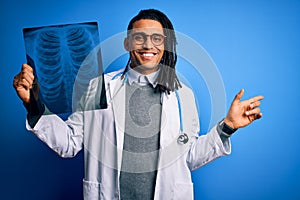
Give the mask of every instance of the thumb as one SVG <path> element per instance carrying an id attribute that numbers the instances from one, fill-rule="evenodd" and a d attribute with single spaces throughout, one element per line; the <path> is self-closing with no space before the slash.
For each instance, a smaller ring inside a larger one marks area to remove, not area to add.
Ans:
<path id="1" fill-rule="evenodd" d="M 241 89 L 237 95 L 235 96 L 234 101 L 235 102 L 239 102 L 244 94 L 244 89 Z"/>

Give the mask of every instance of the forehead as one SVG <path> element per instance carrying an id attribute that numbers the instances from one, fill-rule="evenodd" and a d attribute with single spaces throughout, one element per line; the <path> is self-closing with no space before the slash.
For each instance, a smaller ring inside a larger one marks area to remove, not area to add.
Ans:
<path id="1" fill-rule="evenodd" d="M 131 31 L 132 32 L 143 32 L 151 34 L 152 33 L 163 33 L 163 28 L 160 22 L 159 22 L 155 20 L 145 19 L 141 19 L 143 20 L 139 20 L 135 22 L 134 21 L 133 28 Z"/>

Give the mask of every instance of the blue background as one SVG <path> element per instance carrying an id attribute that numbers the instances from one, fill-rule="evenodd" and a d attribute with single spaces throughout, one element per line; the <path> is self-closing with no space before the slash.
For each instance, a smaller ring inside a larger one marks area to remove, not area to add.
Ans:
<path id="1" fill-rule="evenodd" d="M 25 119 L 26 113 L 12 86 L 13 76 L 19 72 L 22 63 L 26 62 L 22 28 L 26 27 L 98 20 L 100 29 L 100 40 L 103 41 L 114 34 L 124 31 L 129 21 L 141 8 L 158 8 L 167 14 L 177 30 L 194 39 L 206 49 L 218 67 L 223 79 L 227 96 L 227 109 L 233 97 L 241 88 L 245 88 L 245 99 L 257 94 L 262 94 L 266 97 L 263 103 L 263 118 L 246 128 L 239 130 L 232 138 L 232 154 L 207 165 L 193 173 L 193 177 L 196 199 L 300 199 L 299 118 L 299 108 L 297 103 L 299 98 L 300 30 L 300 1 L 229 1 L 202 1 L 194 2 L 190 0 L 178 1 L 152 1 L 130 0 L 126 1 L 66 0 L 49 0 L 45 1 L 31 0 L 1 0 L 0 7 L 1 18 L 0 23 L 1 28 L 0 87 L 1 94 L 0 173 L 1 180 L 0 191 L 0 199 L 82 199 L 83 158 L 82 153 L 72 159 L 62 159 L 50 150 L 32 134 L 25 130 Z M 201 124 L 207 129 L 209 111 L 201 115 Z"/>

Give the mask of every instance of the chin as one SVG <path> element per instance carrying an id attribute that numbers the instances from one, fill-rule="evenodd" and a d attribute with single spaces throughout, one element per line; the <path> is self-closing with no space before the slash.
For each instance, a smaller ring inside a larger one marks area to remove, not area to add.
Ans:
<path id="1" fill-rule="evenodd" d="M 152 72 L 156 71 L 158 68 L 158 64 L 144 63 L 146 64 L 141 64 L 140 66 L 136 66 L 136 69 L 141 72 L 148 72 L 146 71 Z"/>

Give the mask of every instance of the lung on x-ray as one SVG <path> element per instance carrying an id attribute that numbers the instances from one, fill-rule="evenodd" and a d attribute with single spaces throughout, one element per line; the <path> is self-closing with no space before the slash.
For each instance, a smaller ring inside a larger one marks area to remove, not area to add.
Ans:
<path id="1" fill-rule="evenodd" d="M 101 52 L 99 46 L 99 34 L 97 22 L 90 22 L 86 23 L 67 24 L 61 25 L 26 28 L 23 29 L 27 60 L 28 64 L 33 67 L 40 87 L 40 97 L 49 110 L 54 113 L 69 115 L 76 107 L 87 87 L 90 80 L 98 76 L 103 77 L 103 72 L 101 60 Z M 99 108 L 106 108 L 106 99 L 104 87 L 101 87 Z M 104 86 L 102 77 L 100 85 Z"/>

